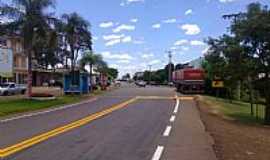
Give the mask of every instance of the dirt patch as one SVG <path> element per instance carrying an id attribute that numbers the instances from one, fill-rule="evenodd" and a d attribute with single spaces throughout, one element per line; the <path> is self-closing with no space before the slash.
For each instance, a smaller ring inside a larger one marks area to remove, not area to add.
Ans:
<path id="1" fill-rule="evenodd" d="M 215 108 L 210 106 L 210 105 L 205 103 L 201 100 L 198 100 L 198 104 L 203 122 L 204 122 L 207 130 L 211 135 L 215 141 L 214 149 L 219 160 L 270 160 L 270 127 L 259 125 L 250 125 L 241 123 L 237 121 L 224 118 L 221 114 L 215 114 Z"/>

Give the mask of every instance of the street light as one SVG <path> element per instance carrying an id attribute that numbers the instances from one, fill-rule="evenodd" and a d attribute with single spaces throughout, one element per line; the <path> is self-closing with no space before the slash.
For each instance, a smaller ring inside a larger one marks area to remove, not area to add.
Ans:
<path id="1" fill-rule="evenodd" d="M 168 68 L 169 67 L 168 71 L 169 69 L 168 74 L 168 82 L 171 82 L 171 78 L 172 74 L 171 71 L 172 73 L 172 67 L 171 69 L 172 65 L 171 67 L 172 61 L 172 51 L 169 50 L 165 52 L 168 53 L 169 61 L 169 62 L 168 66 L 169 64 Z"/>
<path id="2" fill-rule="evenodd" d="M 149 75 L 148 84 L 150 84 L 151 80 L 151 71 L 152 65 L 148 65 L 149 69 Z"/>

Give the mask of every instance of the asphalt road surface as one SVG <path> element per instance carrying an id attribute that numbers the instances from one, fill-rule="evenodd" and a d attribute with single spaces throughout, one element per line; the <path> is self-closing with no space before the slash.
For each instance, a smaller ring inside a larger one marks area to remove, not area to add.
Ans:
<path id="1" fill-rule="evenodd" d="M 211 145 L 204 131 L 202 123 L 197 120 L 199 117 L 196 111 L 192 100 L 177 100 L 173 99 L 176 94 L 173 88 L 161 87 L 152 87 L 140 88 L 129 85 L 124 85 L 124 87 L 110 92 L 81 104 L 64 107 L 58 110 L 54 109 L 7 118 L 0 121 L 0 156 L 2 159 L 13 160 L 157 160 L 161 159 L 174 160 L 178 159 L 215 160 Z M 183 116 L 184 120 L 180 118 L 181 107 L 190 115 Z M 198 147 L 189 135 L 195 136 L 200 143 Z M 194 124 L 196 129 L 191 129 Z M 198 157 L 201 153 L 205 156 Z M 195 154 L 191 153 L 193 149 Z M 192 125 L 187 121 L 191 121 Z"/>

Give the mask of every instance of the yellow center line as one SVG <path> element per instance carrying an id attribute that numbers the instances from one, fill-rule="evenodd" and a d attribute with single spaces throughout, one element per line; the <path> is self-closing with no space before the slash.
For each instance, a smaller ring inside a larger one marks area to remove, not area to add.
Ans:
<path id="1" fill-rule="evenodd" d="M 58 135 L 87 124 L 91 122 L 107 115 L 113 112 L 121 109 L 134 102 L 139 99 L 145 100 L 149 100 L 154 99 L 152 100 L 163 99 L 168 99 L 168 100 L 172 99 L 193 100 L 193 97 L 171 97 L 151 96 L 137 96 L 139 97 L 132 98 L 128 100 L 104 110 L 90 115 L 84 118 L 71 123 L 54 129 L 45 133 L 38 135 L 23 141 L 0 150 L 0 158 L 3 158 L 15 153 L 21 151 L 34 145 L 42 142 Z"/>
<path id="2" fill-rule="evenodd" d="M 176 99 L 183 100 L 194 100 L 194 97 L 190 96 L 181 96 L 183 97 L 179 97 Z"/>
<path id="3" fill-rule="evenodd" d="M 144 100 L 160 100 L 158 99 L 163 100 L 167 100 L 165 99 L 169 100 L 176 99 L 175 97 L 171 97 L 161 96 L 139 96 L 136 98 Z"/>
<path id="4" fill-rule="evenodd" d="M 3 158 L 15 153 L 32 146 L 48 139 L 63 133 L 69 131 L 73 129 L 89 123 L 97 119 L 107 115 L 115 111 L 123 108 L 129 104 L 137 100 L 137 97 L 136 97 L 119 104 L 111 107 L 100 112 L 95 113 L 89 116 L 77 121 L 71 123 L 66 125 L 52 130 L 48 132 L 42 134 L 23 141 L 21 142 L 8 147 L 0 150 L 0 158 Z"/>

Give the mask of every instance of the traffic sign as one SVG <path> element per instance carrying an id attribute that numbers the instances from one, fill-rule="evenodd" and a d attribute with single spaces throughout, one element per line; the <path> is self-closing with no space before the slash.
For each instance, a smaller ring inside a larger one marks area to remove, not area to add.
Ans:
<path id="1" fill-rule="evenodd" d="M 212 87 L 215 88 L 223 88 L 224 86 L 224 81 L 217 80 L 213 80 L 215 81 L 212 81 Z"/>

